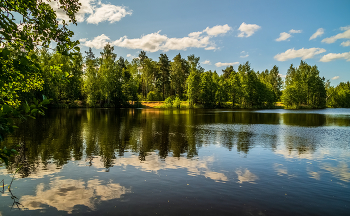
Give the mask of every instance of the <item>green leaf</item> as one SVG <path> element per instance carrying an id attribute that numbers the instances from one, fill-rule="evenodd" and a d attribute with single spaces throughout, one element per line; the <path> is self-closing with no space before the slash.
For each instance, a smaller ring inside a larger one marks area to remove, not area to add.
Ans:
<path id="1" fill-rule="evenodd" d="M 44 105 L 51 103 L 50 102 L 50 100 L 48 99 L 44 99 L 41 104 Z"/>
<path id="2" fill-rule="evenodd" d="M 5 104 L 3 106 L 3 111 L 4 113 L 8 113 L 11 112 L 12 108 L 9 106 Z"/>
<path id="3" fill-rule="evenodd" d="M 25 113 L 29 113 L 30 112 L 30 108 L 27 102 L 25 103 L 24 103 L 23 107 L 24 105 L 24 109 Z"/>
<path id="4" fill-rule="evenodd" d="M 33 109 L 32 111 L 31 109 L 31 114 L 34 114 L 38 112 L 38 109 Z"/>

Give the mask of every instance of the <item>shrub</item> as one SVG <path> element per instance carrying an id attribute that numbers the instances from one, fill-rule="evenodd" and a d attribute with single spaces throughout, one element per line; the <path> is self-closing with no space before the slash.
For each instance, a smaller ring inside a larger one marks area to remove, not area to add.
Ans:
<path id="1" fill-rule="evenodd" d="M 180 108 L 181 104 L 181 101 L 179 97 L 176 97 L 174 101 L 173 102 L 173 107 L 176 108 Z"/>
<path id="2" fill-rule="evenodd" d="M 173 98 L 171 97 L 169 97 L 165 99 L 164 104 L 166 108 L 169 108 L 173 106 Z"/>
<path id="3" fill-rule="evenodd" d="M 154 91 L 150 91 L 147 95 L 147 100 L 150 101 L 159 101 L 161 98 L 161 96 L 159 92 Z"/>

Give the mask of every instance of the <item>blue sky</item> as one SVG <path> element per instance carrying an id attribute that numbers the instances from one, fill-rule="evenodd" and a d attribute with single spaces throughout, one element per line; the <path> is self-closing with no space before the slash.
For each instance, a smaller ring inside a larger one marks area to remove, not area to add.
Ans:
<path id="1" fill-rule="evenodd" d="M 255 71 L 269 69 L 275 65 L 279 66 L 280 74 L 285 75 L 291 63 L 297 67 L 302 59 L 312 65 L 317 65 L 321 73 L 326 79 L 330 79 L 333 85 L 350 80 L 350 0 L 328 1 L 296 0 L 292 1 L 262 0 L 199 1 L 195 0 L 177 1 L 152 0 L 144 1 L 130 1 L 80 0 L 83 6 L 78 15 L 78 25 L 69 27 L 75 32 L 74 39 L 80 39 L 82 52 L 92 47 L 97 57 L 107 41 L 115 46 L 115 53 L 129 60 L 137 56 L 142 49 L 153 59 L 157 61 L 160 53 L 166 53 L 171 60 L 179 52 L 184 58 L 193 53 L 201 58 L 201 65 L 207 70 L 215 70 L 219 73 L 228 65 L 232 64 L 237 69 L 239 63 L 251 62 L 251 66 Z M 64 19 L 64 15 L 58 11 L 58 18 Z"/>

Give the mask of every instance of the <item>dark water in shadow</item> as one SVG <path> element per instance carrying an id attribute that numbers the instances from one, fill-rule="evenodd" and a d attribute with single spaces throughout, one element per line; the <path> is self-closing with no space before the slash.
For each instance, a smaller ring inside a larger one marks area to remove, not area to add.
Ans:
<path id="1" fill-rule="evenodd" d="M 0 180 L 4 179 L 6 184 L 10 183 L 14 171 L 21 166 L 12 187 L 12 192 L 21 204 L 21 212 L 16 208 L 11 209 L 13 202 L 11 195 L 6 189 L 0 198 L 0 215 L 39 215 L 43 214 L 58 215 L 76 214 L 87 215 L 350 215 L 350 109 L 304 110 L 300 111 L 274 110 L 243 111 L 235 110 L 210 110 L 106 109 L 71 109 L 69 110 L 50 110 L 45 117 L 27 122 L 1 145 L 9 147 L 21 144 L 20 153 L 9 167 L 0 166 Z"/>

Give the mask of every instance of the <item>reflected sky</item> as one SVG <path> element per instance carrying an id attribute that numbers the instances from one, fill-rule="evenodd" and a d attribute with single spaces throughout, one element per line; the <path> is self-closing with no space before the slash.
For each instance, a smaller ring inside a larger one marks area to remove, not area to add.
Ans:
<path id="1" fill-rule="evenodd" d="M 16 168 L 20 167 L 12 191 L 19 199 L 24 211 L 11 210 L 12 202 L 10 193 L 6 191 L 0 197 L 0 208 L 3 215 L 20 214 L 100 214 L 107 215 L 124 214 L 137 215 L 166 214 L 170 215 L 187 214 L 216 215 L 230 215 L 234 213 L 241 215 L 291 215 L 302 214 L 330 215 L 335 212 L 342 216 L 350 210 L 348 203 L 350 195 L 346 192 L 350 185 L 350 109 L 300 110 L 296 111 L 284 110 L 209 110 L 107 109 L 71 109 L 69 110 L 50 110 L 46 116 L 22 125 L 16 133 L 8 137 L 1 145 L 9 147 L 20 145 L 19 154 L 8 167 L 0 166 L 0 174 L 8 185 Z"/>
<path id="2" fill-rule="evenodd" d="M 82 205 L 86 206 L 91 210 L 95 209 L 98 202 L 114 199 L 119 199 L 123 195 L 132 191 L 116 183 L 109 182 L 105 183 L 97 179 L 93 179 L 86 182 L 81 180 L 65 179 L 58 177 L 52 179 L 48 185 L 42 184 L 37 185 L 35 195 L 25 195 L 21 197 L 20 202 L 24 207 L 25 210 L 38 210 L 45 209 L 45 206 L 53 207 L 60 211 L 65 211 L 71 214 L 75 206 Z"/>

